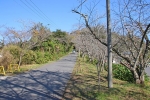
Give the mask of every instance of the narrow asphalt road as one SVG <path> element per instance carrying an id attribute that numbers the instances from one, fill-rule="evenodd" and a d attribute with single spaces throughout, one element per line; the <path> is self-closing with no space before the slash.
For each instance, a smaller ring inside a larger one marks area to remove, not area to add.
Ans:
<path id="1" fill-rule="evenodd" d="M 145 71 L 150 78 L 150 67 L 147 67 L 145 70 Z"/>
<path id="2" fill-rule="evenodd" d="M 33 70 L 24 74 L 22 74 L 16 75 L 12 77 L 8 77 L 3 79 L 1 77 L 0 82 L 0 100 L 60 100 L 63 94 L 63 92 L 65 89 L 66 84 L 69 79 L 76 61 L 77 54 L 71 54 L 69 55 L 64 57 L 56 62 L 46 64 L 35 70 Z"/>

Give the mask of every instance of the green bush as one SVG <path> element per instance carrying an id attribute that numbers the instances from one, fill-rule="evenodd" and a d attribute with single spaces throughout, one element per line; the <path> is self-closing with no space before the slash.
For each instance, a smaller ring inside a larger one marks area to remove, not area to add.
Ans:
<path id="1" fill-rule="evenodd" d="M 20 55 L 23 50 L 19 47 L 15 45 L 7 45 L 9 46 L 5 46 L 4 51 L 9 51 L 10 53 L 10 55 L 11 53 L 14 59 L 10 62 L 17 63 L 19 62 Z"/>
<path id="2" fill-rule="evenodd" d="M 44 57 L 47 61 L 53 60 L 52 59 L 52 54 L 48 52 L 45 52 Z"/>
<path id="3" fill-rule="evenodd" d="M 43 56 L 46 54 L 43 52 L 36 52 L 37 58 L 35 60 L 36 63 L 39 64 L 47 63 L 48 61 L 48 59 L 44 57 L 46 56 Z"/>
<path id="4" fill-rule="evenodd" d="M 150 81 L 150 77 L 146 74 L 145 75 L 145 81 L 148 82 Z"/>
<path id="5" fill-rule="evenodd" d="M 118 64 L 113 64 L 113 76 L 118 79 L 130 82 L 134 82 L 135 81 L 133 75 L 129 69 L 122 65 Z M 145 82 L 148 82 L 150 80 L 148 75 L 146 73 L 145 75 Z"/>
<path id="6" fill-rule="evenodd" d="M 95 65 L 99 62 L 97 61 L 99 60 L 95 59 L 91 62 Z"/>
<path id="7" fill-rule="evenodd" d="M 84 61 L 85 59 L 86 63 L 89 63 L 95 65 L 99 62 L 98 61 L 97 59 L 90 59 L 86 54 Z"/>
<path id="8" fill-rule="evenodd" d="M 85 59 L 85 61 L 88 63 L 90 63 L 90 59 L 86 54 Z"/>
<path id="9" fill-rule="evenodd" d="M 37 60 L 36 58 L 36 63 L 39 64 L 43 64 L 49 62 L 44 58 L 38 58 Z"/>
<path id="10" fill-rule="evenodd" d="M 37 57 L 36 53 L 31 50 L 28 50 L 30 51 L 26 52 L 22 58 L 22 64 L 34 64 L 36 59 L 37 59 Z"/>
<path id="11" fill-rule="evenodd" d="M 130 82 L 134 82 L 134 78 L 132 74 L 129 69 L 128 70 L 125 66 L 118 64 L 113 64 L 113 77 L 117 78 L 118 79 Z"/>

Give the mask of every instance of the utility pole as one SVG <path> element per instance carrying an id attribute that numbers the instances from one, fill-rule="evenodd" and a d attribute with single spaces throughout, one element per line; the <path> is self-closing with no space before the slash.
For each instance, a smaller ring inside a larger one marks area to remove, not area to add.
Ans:
<path id="1" fill-rule="evenodd" d="M 113 87 L 112 78 L 112 49 L 111 36 L 111 26 L 110 22 L 111 24 L 110 19 L 110 0 L 106 0 L 106 5 L 107 9 L 106 7 L 107 17 L 107 43 L 108 47 L 107 45 L 108 59 L 108 88 L 112 88 Z"/>

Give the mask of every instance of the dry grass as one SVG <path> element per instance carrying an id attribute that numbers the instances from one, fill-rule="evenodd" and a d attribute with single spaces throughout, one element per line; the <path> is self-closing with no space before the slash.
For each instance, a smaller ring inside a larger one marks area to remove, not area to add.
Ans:
<path id="1" fill-rule="evenodd" d="M 31 65 L 26 65 L 20 66 L 20 69 L 22 72 L 27 71 L 38 68 L 39 67 L 41 66 L 38 64 L 33 64 Z"/>
<path id="2" fill-rule="evenodd" d="M 6 76 L 11 76 L 17 74 L 23 73 L 31 70 L 36 69 L 42 66 L 42 64 L 31 64 L 29 65 L 24 65 L 20 66 L 20 71 L 16 70 L 12 73 L 13 72 L 8 72 L 6 69 Z M 55 62 L 53 61 L 49 61 L 49 63 Z"/>
<path id="3" fill-rule="evenodd" d="M 113 78 L 113 87 L 112 89 L 108 89 L 107 86 L 107 81 L 106 76 L 107 78 L 107 72 L 105 71 L 101 73 L 101 81 L 100 92 L 98 89 L 98 82 L 96 67 L 90 64 L 89 64 L 82 62 L 77 62 L 75 67 L 73 71 L 72 77 L 68 83 L 66 90 L 64 94 L 63 100 L 150 100 L 150 83 L 147 83 L 145 87 L 124 81 L 123 81 Z"/>
<path id="4" fill-rule="evenodd" d="M 6 70 L 6 76 L 11 76 L 17 74 L 23 73 L 29 71 L 33 69 L 35 69 L 41 66 L 38 64 L 33 64 L 31 65 L 26 65 L 20 66 L 20 70 L 19 71 L 17 70 L 12 71 L 14 72 L 10 72 Z"/>

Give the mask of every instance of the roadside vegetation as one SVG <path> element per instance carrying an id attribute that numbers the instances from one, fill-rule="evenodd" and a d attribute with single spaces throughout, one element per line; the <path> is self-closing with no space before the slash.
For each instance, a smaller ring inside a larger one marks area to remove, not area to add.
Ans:
<path id="1" fill-rule="evenodd" d="M 130 81 L 131 80 L 125 81 L 119 79 L 121 76 L 120 74 L 119 77 L 113 77 L 113 88 L 111 88 L 109 89 L 107 85 L 108 84 L 107 77 L 107 72 L 108 71 L 104 70 L 100 73 L 100 86 L 99 88 L 98 82 L 97 69 L 95 65 L 87 62 L 82 60 L 84 59 L 83 58 L 79 58 L 77 64 L 76 62 L 76 66 L 74 68 L 71 79 L 69 81 L 64 94 L 64 100 L 150 100 L 150 83 L 148 79 L 146 80 L 144 85 L 140 84 L 136 84 Z M 128 77 L 127 73 L 126 75 L 122 77 Z M 119 72 L 115 71 L 116 74 Z M 115 66 L 112 67 L 116 67 L 116 64 Z M 117 69 L 118 71 L 120 70 L 118 69 Z M 123 73 L 122 74 L 123 76 Z M 129 78 L 130 80 L 130 77 Z"/>
<path id="2" fill-rule="evenodd" d="M 37 68 L 39 65 L 53 61 L 57 60 L 61 57 L 68 54 L 72 49 L 73 45 L 70 40 L 70 37 L 68 33 L 64 31 L 59 30 L 59 29 L 53 32 L 50 31 L 47 27 L 40 23 L 38 23 L 29 27 L 25 30 L 16 30 L 12 28 L 6 28 L 6 33 L 2 35 L 4 36 L 3 40 L 1 40 L 0 45 L 0 55 L 3 57 L 0 57 L 0 66 L 3 66 L 6 72 L 6 75 L 9 71 L 9 68 L 10 64 L 18 64 L 20 68 L 20 72 L 19 73 L 22 72 Z M 15 72 L 18 73 L 16 70 L 14 70 Z"/>
<path id="3" fill-rule="evenodd" d="M 109 45 L 107 41 L 107 25 L 104 20 L 106 14 L 100 15 L 99 6 L 97 11 L 97 4 L 101 2 L 98 0 L 91 1 L 85 0 L 80 0 L 79 4 L 76 8 L 72 9 L 73 13 L 78 14 L 80 18 L 80 21 L 77 29 L 70 34 L 66 32 L 59 30 L 52 32 L 45 26 L 41 23 L 33 23 L 30 27 L 23 23 L 23 27 L 22 30 L 15 30 L 14 28 L 10 28 L 6 27 L 6 32 L 0 34 L 4 37 L 0 41 L 0 65 L 7 71 L 9 64 L 18 64 L 23 72 L 38 67 L 39 64 L 43 64 L 52 61 L 56 60 L 65 55 L 73 49 L 79 52 L 79 57 L 75 67 L 73 71 L 72 76 L 69 82 L 64 95 L 64 99 L 79 100 L 145 100 L 150 100 L 150 84 L 148 76 L 145 73 L 145 68 L 149 66 L 150 58 L 150 8 L 150 2 L 147 0 L 120 0 L 114 1 L 113 6 L 115 6 L 111 8 L 111 22 L 112 26 L 111 30 L 112 40 L 111 46 L 112 50 L 112 62 L 117 64 L 113 64 L 112 68 L 113 78 L 113 87 L 109 88 L 107 81 L 111 83 L 111 79 L 107 80 L 107 71 L 108 69 L 106 64 L 108 56 L 107 47 Z M 89 2 L 91 2 L 89 7 Z"/>
<path id="4" fill-rule="evenodd" d="M 78 6 L 72 10 L 75 14 L 79 15 L 80 18 L 82 18 L 81 23 L 78 28 L 78 30 L 74 31 L 73 34 L 76 34 L 76 38 L 73 40 L 77 50 L 81 51 L 81 53 L 83 56 L 87 54 L 91 61 L 95 59 L 99 61 L 98 68 L 103 66 L 104 62 L 107 62 L 107 58 L 109 57 L 109 53 L 107 51 L 107 46 L 109 46 L 108 41 L 111 42 L 110 46 L 112 50 L 113 51 L 109 51 L 112 53 L 112 61 L 116 63 L 119 63 L 124 66 L 132 73 L 132 77 L 133 77 L 136 84 L 144 84 L 145 70 L 145 69 L 150 61 L 150 51 L 149 53 L 150 47 L 150 36 L 149 38 L 150 30 L 150 16 L 149 12 L 150 2 L 147 0 L 119 0 L 111 1 L 112 5 L 110 9 L 111 15 L 111 29 L 106 29 L 108 25 L 104 21 L 104 19 L 106 19 L 105 13 L 103 14 L 99 14 L 101 13 L 99 7 L 96 5 L 101 2 L 99 0 L 91 1 L 84 0 L 80 0 L 80 2 Z M 111 40 L 107 39 L 108 35 L 108 30 L 111 30 Z M 111 81 L 111 78 L 109 78 L 110 88 L 113 85 Z M 112 71 L 113 70 L 108 71 L 111 73 Z M 112 77 L 110 73 L 109 75 L 111 77 Z"/>

